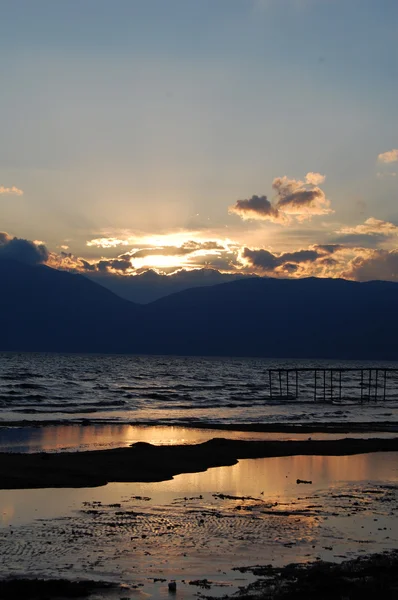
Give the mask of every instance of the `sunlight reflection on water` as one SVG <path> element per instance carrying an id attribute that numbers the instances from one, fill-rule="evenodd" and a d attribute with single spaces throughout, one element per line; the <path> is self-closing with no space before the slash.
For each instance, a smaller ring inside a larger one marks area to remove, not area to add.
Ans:
<path id="1" fill-rule="evenodd" d="M 111 424 L 91 425 L 82 426 L 76 424 L 35 427 L 18 427 L 0 428 L 0 452 L 45 452 L 107 449 L 119 447 L 126 447 L 136 442 L 145 442 L 158 445 L 195 444 L 204 442 L 215 437 L 243 440 L 307 440 L 309 436 L 314 440 L 352 438 L 369 438 L 373 437 L 382 438 L 395 437 L 397 432 L 353 433 L 310 433 L 269 433 L 187 428 L 188 427 L 158 426 L 140 426 Z"/>
<path id="2" fill-rule="evenodd" d="M 211 468 L 204 472 L 180 474 L 168 481 L 151 483 L 113 483 L 97 488 L 18 490 L 0 490 L 0 512 L 3 525 L 14 523 L 28 522 L 32 519 L 57 516 L 68 514 L 82 503 L 96 501 L 106 504 L 119 503 L 121 497 L 144 496 L 151 498 L 150 505 L 166 504 L 176 497 L 220 493 L 238 496 L 260 496 L 262 492 L 265 497 L 283 502 L 288 502 L 299 493 L 309 490 L 313 493 L 320 489 L 330 488 L 340 483 L 371 482 L 398 482 L 398 466 L 396 453 L 372 453 L 351 456 L 297 456 L 240 460 L 235 466 Z M 312 485 L 297 485 L 296 479 L 312 481 Z"/>

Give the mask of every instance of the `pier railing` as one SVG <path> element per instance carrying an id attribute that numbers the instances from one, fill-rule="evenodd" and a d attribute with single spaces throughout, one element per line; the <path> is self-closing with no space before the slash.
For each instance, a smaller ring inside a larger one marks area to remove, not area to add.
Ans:
<path id="1" fill-rule="evenodd" d="M 315 402 L 345 403 L 350 402 L 357 403 L 398 400 L 398 368 L 325 368 L 316 367 L 312 368 L 300 368 L 268 369 L 269 398 L 277 400 L 311 400 Z"/>

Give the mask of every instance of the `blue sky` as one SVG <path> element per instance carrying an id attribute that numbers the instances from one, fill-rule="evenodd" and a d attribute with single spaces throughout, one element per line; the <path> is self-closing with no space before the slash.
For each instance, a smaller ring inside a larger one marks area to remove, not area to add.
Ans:
<path id="1" fill-rule="evenodd" d="M 328 243 L 360 248 L 357 253 L 345 249 L 333 274 L 353 274 L 352 260 L 370 261 L 389 261 L 396 246 L 396 232 L 381 223 L 397 224 L 398 155 L 377 158 L 398 148 L 398 3 L 394 0 L 70 0 L 9 0 L 0 2 L 0 139 L 0 230 L 12 236 L 45 242 L 53 256 L 63 251 L 93 261 L 155 246 L 176 247 L 190 240 L 225 240 L 234 262 L 229 268 L 256 268 L 241 259 L 244 247 L 278 255 Z M 232 210 L 237 201 L 259 196 L 278 206 L 273 181 L 285 177 L 296 182 L 295 191 L 314 191 L 305 178 L 308 172 L 326 177 L 318 186 L 322 191 L 323 213 L 308 204 L 306 213 L 289 212 L 284 220 L 270 220 L 264 211 L 247 215 Z M 122 240 L 123 246 L 106 247 L 86 242 L 104 239 Z M 314 262 L 289 273 L 307 275 Z M 223 265 L 215 249 L 208 262 Z M 275 274 L 286 275 L 280 264 Z M 6 192 L 14 187 L 24 193 Z M 146 266 L 142 260 L 131 268 Z M 313 273 L 326 274 L 324 267 Z"/>

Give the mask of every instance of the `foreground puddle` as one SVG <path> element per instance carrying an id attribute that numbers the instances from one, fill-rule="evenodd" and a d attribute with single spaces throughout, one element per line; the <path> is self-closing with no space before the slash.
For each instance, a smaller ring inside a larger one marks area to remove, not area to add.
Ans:
<path id="1" fill-rule="evenodd" d="M 168 596 L 167 580 L 177 579 L 179 598 L 192 598 L 201 589 L 200 580 L 209 579 L 213 597 L 231 593 L 252 580 L 252 574 L 232 571 L 233 567 L 270 563 L 277 565 L 320 558 L 335 561 L 398 547 L 398 533 L 395 526 L 395 515 L 398 508 L 398 465 L 394 452 L 342 457 L 306 456 L 245 460 L 232 467 L 215 468 L 202 473 L 183 474 L 163 483 L 142 483 L 114 484 L 92 489 L 12 490 L 0 491 L 0 512 L 2 524 L 0 531 L 0 576 L 6 575 L 103 579 L 138 587 L 130 589 L 126 596 L 158 597 Z M 297 483 L 298 479 L 313 483 Z"/>

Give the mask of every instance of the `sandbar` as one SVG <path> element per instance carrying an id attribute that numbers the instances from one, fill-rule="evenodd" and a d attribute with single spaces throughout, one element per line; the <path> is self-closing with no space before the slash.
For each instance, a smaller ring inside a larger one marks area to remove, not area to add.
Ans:
<path id="1" fill-rule="evenodd" d="M 81 452 L 43 453 L 28 454 L 0 453 L 0 489 L 14 489 L 86 487 L 101 486 L 111 482 L 157 482 L 171 479 L 178 474 L 204 471 L 213 467 L 236 465 L 239 459 L 308 455 L 338 456 L 378 452 L 387 452 L 398 451 L 398 438 L 388 439 L 361 439 L 286 441 L 249 441 L 215 438 L 201 444 L 191 445 L 158 446 L 142 442 L 135 443 L 129 448 Z"/>

